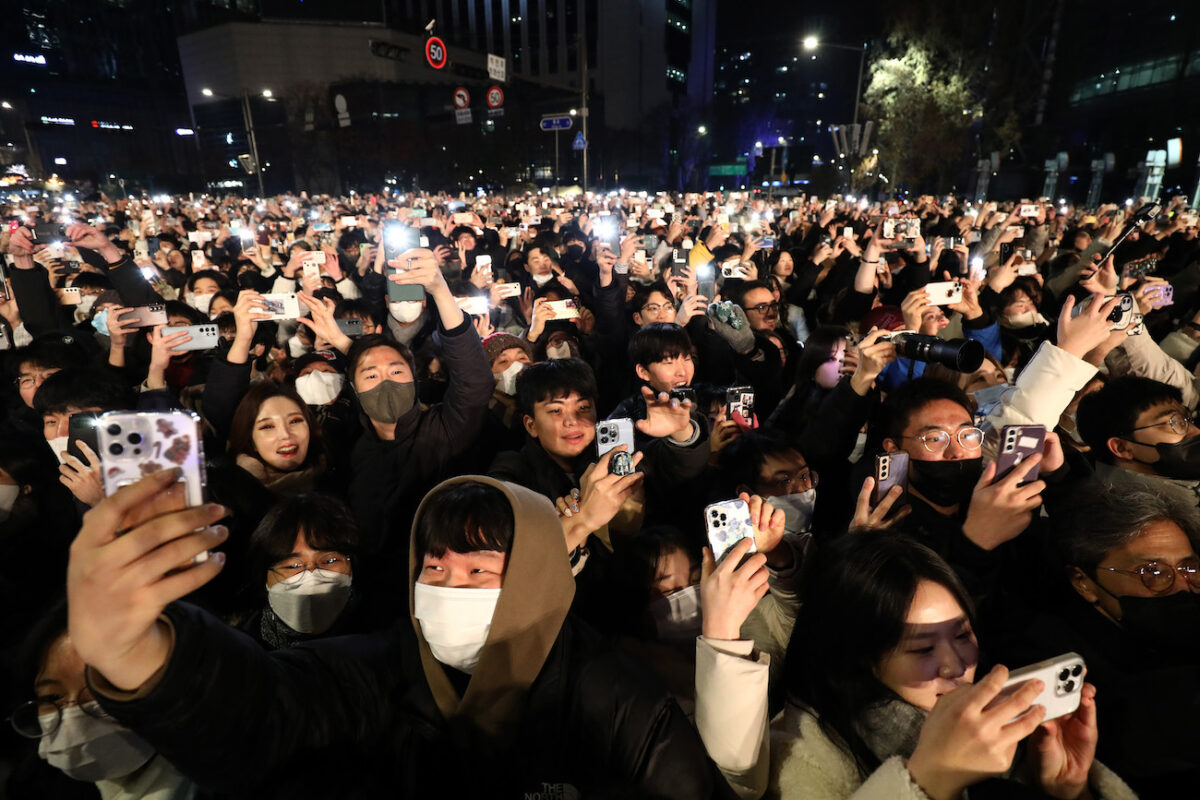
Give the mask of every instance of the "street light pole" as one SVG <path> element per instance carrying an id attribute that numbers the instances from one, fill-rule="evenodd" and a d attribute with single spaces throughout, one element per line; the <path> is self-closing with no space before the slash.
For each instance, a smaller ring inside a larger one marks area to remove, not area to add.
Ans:
<path id="1" fill-rule="evenodd" d="M 857 126 L 858 122 L 859 108 L 861 101 L 862 84 L 865 62 L 865 57 L 868 43 L 864 42 L 861 49 L 860 61 L 853 114 L 853 124 Z"/>
<path id="2" fill-rule="evenodd" d="M 265 198 L 264 184 L 262 170 L 253 123 L 252 113 L 249 100 L 249 90 L 243 90 L 242 101 L 244 123 L 247 133 L 255 168 L 258 187 L 258 198 Z"/>

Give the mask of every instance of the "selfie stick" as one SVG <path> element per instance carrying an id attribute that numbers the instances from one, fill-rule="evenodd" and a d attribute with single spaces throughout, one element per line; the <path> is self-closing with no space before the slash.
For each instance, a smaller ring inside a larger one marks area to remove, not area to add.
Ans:
<path id="1" fill-rule="evenodd" d="M 1161 209 L 1161 205 L 1155 201 L 1151 201 L 1139 208 L 1133 215 L 1130 223 L 1113 243 L 1102 255 L 1099 261 L 1100 265 L 1114 253 L 1115 249 L 1135 230 L 1139 228 L 1142 224 L 1158 214 Z"/>

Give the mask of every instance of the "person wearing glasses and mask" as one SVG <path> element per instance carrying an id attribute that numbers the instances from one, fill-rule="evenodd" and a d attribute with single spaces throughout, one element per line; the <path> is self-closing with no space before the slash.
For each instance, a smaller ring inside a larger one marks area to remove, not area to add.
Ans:
<path id="1" fill-rule="evenodd" d="M 147 797 L 156 800 L 189 800 L 196 796 L 196 785 L 177 771 L 153 746 L 103 710 L 90 691 L 85 680 L 85 666 L 67 634 L 67 603 L 58 600 L 30 631 L 18 656 L 21 685 L 32 687 L 32 697 L 17 705 L 10 717 L 11 726 L 21 736 L 36 742 L 37 758 L 22 760 L 2 786 L 7 797 L 80 797 L 72 782 L 92 783 L 103 800 L 130 800 Z M 40 766 L 39 760 L 71 780 L 64 779 Z"/>
<path id="2" fill-rule="evenodd" d="M 1097 460 L 1096 477 L 1117 487 L 1143 488 L 1151 491 L 1169 493 L 1195 506 L 1200 500 L 1200 431 L 1195 424 L 1193 412 L 1185 405 L 1179 388 L 1144 377 L 1125 376 L 1109 380 L 1102 388 L 1080 400 L 1077 416 L 1078 430 Z"/>
<path id="3" fill-rule="evenodd" d="M 1021 487 L 1020 483 L 1032 467 L 1040 463 L 1041 477 L 1053 474 L 1065 464 L 1058 436 L 1048 431 L 1044 452 L 1031 457 L 997 480 L 995 462 L 983 463 L 984 432 L 974 425 L 971 403 L 964 392 L 952 384 L 924 377 L 909 381 L 888 395 L 883 408 L 882 449 L 889 453 L 906 453 L 909 458 L 907 501 L 912 513 L 896 527 L 934 549 L 953 566 L 985 616 L 989 601 L 1003 584 L 1015 585 L 1000 579 L 1006 563 L 1019 564 L 1023 558 L 1013 550 L 1033 544 L 1027 538 L 1019 544 L 1013 542 L 1033 523 L 1034 512 L 1039 508 L 1047 481 L 1039 479 Z"/>
<path id="4" fill-rule="evenodd" d="M 1178 796 L 1182 787 L 1195 785 L 1200 776 L 1200 751 L 1195 747 L 1194 721 L 1200 705 L 1200 515 L 1194 503 L 1156 489 L 1093 482 L 1083 485 L 1055 518 L 1058 592 L 1010 650 L 999 653 L 1011 663 L 1028 663 L 1072 650 L 1085 658 L 1089 682 L 1095 685 L 1104 705 L 1097 757 L 1115 770 L 1144 798 Z"/>

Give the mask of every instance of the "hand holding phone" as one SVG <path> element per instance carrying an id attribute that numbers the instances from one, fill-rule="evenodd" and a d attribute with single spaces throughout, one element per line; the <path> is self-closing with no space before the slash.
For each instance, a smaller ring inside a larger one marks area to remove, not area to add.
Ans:
<path id="1" fill-rule="evenodd" d="M 748 553 L 758 552 L 754 540 L 754 529 L 748 505 L 744 500 L 736 499 L 717 503 L 707 506 L 704 511 L 704 517 L 707 535 L 714 560 L 719 563 L 728 552 L 743 539 L 749 538 L 751 542 Z"/>

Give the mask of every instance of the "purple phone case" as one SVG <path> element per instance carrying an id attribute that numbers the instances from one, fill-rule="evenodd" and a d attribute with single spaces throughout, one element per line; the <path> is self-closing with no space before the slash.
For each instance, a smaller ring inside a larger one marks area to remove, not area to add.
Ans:
<path id="1" fill-rule="evenodd" d="M 874 476 L 876 485 L 872 492 L 871 502 L 872 506 L 878 505 L 884 498 L 893 486 L 899 485 L 907 492 L 907 477 L 909 457 L 907 453 L 898 452 L 887 454 L 880 454 L 875 457 L 875 465 Z"/>
<path id="2" fill-rule="evenodd" d="M 1043 451 L 1046 429 L 1040 425 L 1029 425 L 1025 426 L 1003 426 L 1000 435 L 999 452 L 996 461 L 997 466 L 995 482 L 1002 479 L 1027 458 Z M 1017 486 L 1024 486 L 1037 480 L 1041 466 L 1036 464 Z"/>

